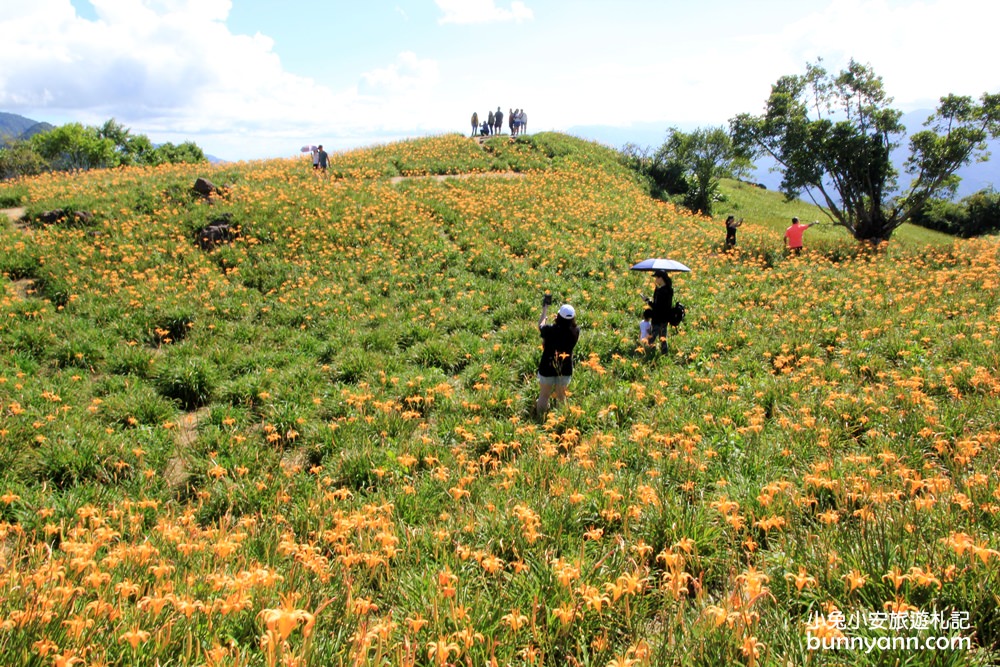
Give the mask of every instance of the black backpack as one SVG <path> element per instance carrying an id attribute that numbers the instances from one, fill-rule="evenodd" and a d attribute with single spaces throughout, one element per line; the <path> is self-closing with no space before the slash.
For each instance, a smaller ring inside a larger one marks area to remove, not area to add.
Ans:
<path id="1" fill-rule="evenodd" d="M 678 302 L 674 304 L 674 305 L 669 314 L 668 323 L 673 326 L 679 326 L 685 318 L 686 314 L 686 308 L 682 303 Z"/>

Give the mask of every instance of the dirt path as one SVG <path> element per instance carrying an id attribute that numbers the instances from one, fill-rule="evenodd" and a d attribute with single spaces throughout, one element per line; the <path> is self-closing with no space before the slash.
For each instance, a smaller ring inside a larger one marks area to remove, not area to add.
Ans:
<path id="1" fill-rule="evenodd" d="M 0 224 L 4 223 L 2 218 L 6 217 L 14 228 L 26 234 L 33 234 L 33 230 L 21 219 L 25 216 L 26 209 L 21 206 L 16 208 L 12 208 L 0 209 Z"/>
<path id="2" fill-rule="evenodd" d="M 15 295 L 21 300 L 25 300 L 34 295 L 35 289 L 34 290 L 35 283 L 34 279 L 27 278 L 14 281 L 12 283 Z"/>
<path id="3" fill-rule="evenodd" d="M 26 210 L 22 207 L 15 208 L 0 209 L 0 214 L 6 215 L 11 222 L 17 221 L 25 215 Z"/>
<path id="4" fill-rule="evenodd" d="M 188 479 L 188 472 L 185 467 L 183 455 L 194 443 L 197 438 L 198 424 L 210 414 L 210 410 L 206 407 L 192 412 L 186 412 L 180 417 L 176 426 L 175 436 L 176 454 L 168 461 L 164 472 L 164 476 L 169 486 L 174 489 L 182 487 Z"/>
<path id="5" fill-rule="evenodd" d="M 389 179 L 390 183 L 395 184 L 405 181 L 414 180 L 429 180 L 444 181 L 450 179 L 459 179 L 461 180 L 473 178 L 522 178 L 525 174 L 517 172 L 478 172 L 472 173 L 437 175 L 407 176 L 396 176 Z"/>

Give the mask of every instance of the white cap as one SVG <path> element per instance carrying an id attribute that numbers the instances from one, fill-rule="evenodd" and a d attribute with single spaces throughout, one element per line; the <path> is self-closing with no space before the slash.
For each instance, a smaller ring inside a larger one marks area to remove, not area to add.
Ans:
<path id="1" fill-rule="evenodd" d="M 558 311 L 559 316 L 565 319 L 575 319 L 575 309 L 571 305 L 567 304 L 563 304 Z"/>

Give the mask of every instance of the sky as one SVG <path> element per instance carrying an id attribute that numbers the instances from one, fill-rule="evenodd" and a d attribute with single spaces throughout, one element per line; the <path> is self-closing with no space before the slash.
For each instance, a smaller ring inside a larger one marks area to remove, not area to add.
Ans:
<path id="1" fill-rule="evenodd" d="M 0 4 L 0 110 L 55 124 L 71 122 L 98 125 L 111 118 L 158 143 L 193 141 L 210 154 L 231 161 L 293 156 L 305 145 L 320 143 L 332 151 L 448 132 L 469 132 L 472 111 L 525 109 L 529 131 L 554 130 L 583 134 L 613 127 L 626 137 L 630 128 L 690 128 L 724 124 L 737 113 L 761 113 L 772 84 L 782 75 L 804 73 L 806 64 L 821 58 L 829 70 L 840 70 L 852 58 L 873 67 L 900 110 L 930 109 L 942 95 L 1000 92 L 994 33 L 1000 21 L 1000 2 L 979 0 L 483 0 L 3 0 Z"/>

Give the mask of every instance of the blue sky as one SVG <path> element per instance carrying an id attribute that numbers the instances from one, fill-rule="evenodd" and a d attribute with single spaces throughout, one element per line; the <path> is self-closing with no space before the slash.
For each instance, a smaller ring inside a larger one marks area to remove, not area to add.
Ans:
<path id="1" fill-rule="evenodd" d="M 663 135 L 669 126 L 720 125 L 739 112 L 760 112 L 771 85 L 780 75 L 804 72 L 805 63 L 822 56 L 829 68 L 841 68 L 852 57 L 873 66 L 902 110 L 932 107 L 936 99 L 950 92 L 973 95 L 1000 90 L 993 35 L 1000 20 L 1000 4 L 972 0 L 716 0 L 690 1 L 420 0 L 324 0 L 4 0 L 0 7 L 0 110 L 55 123 L 78 121 L 95 125 L 112 117 L 158 142 L 194 140 L 209 153 L 233 160 L 294 155 L 303 144 L 318 143 L 337 149 L 452 131 L 467 131 L 472 110 L 526 108 L 530 130 L 568 130 L 611 125 L 644 137 Z"/>

